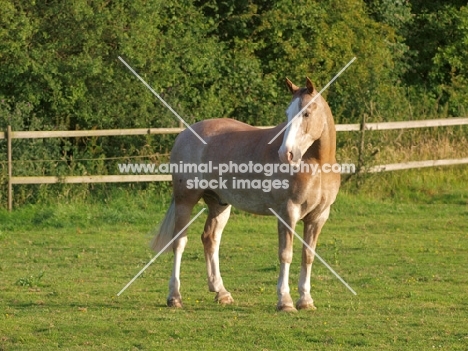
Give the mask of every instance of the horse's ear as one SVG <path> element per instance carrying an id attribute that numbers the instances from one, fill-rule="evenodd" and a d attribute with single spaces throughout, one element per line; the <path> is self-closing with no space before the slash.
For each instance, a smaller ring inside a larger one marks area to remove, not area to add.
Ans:
<path id="1" fill-rule="evenodd" d="M 315 88 L 312 82 L 309 78 L 310 77 L 306 77 L 306 86 L 309 94 L 312 94 L 315 90 Z"/>
<path id="2" fill-rule="evenodd" d="M 286 83 L 290 92 L 293 94 L 297 92 L 300 88 L 293 83 L 287 78 L 286 79 Z"/>

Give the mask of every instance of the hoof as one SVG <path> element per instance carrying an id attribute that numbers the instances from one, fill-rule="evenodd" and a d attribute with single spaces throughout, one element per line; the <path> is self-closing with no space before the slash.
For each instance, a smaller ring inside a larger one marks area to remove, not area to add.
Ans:
<path id="1" fill-rule="evenodd" d="M 296 313 L 297 311 L 297 309 L 292 305 L 287 304 L 287 305 L 282 304 L 278 304 L 276 308 L 277 310 L 277 311 L 281 312 L 292 313 Z"/>
<path id="2" fill-rule="evenodd" d="M 217 293 L 215 299 L 215 301 L 219 303 L 224 305 L 231 304 L 235 301 L 234 300 L 229 292 L 224 292 L 226 293 Z"/>
<path id="3" fill-rule="evenodd" d="M 296 308 L 299 310 L 315 310 L 317 309 L 314 304 L 312 300 L 307 300 L 309 301 L 303 300 L 298 300 L 296 303 Z"/>
<path id="4" fill-rule="evenodd" d="M 183 306 L 180 298 L 168 298 L 167 301 L 167 305 L 168 307 L 177 308 L 182 308 Z"/>

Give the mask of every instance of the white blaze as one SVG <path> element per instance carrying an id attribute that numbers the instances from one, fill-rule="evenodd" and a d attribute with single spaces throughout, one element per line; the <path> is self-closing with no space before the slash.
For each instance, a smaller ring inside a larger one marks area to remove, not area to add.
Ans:
<path id="1" fill-rule="evenodd" d="M 300 104 L 301 99 L 297 97 L 293 100 L 289 106 L 286 111 L 287 116 L 289 125 L 285 131 L 282 144 L 279 150 L 279 154 L 285 154 L 292 151 L 293 147 L 296 143 L 297 134 L 300 128 L 301 122 L 301 118 L 295 118 L 298 113 L 301 109 Z"/>

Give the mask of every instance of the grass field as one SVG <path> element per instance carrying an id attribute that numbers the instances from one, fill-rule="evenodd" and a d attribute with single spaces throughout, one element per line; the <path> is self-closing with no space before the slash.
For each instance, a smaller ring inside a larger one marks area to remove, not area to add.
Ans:
<path id="1" fill-rule="evenodd" d="M 149 196 L 138 198 L 109 198 L 107 203 L 90 203 L 35 206 L 25 206 L 12 213 L 0 212 L 0 350 L 350 350 L 468 350 L 468 191 L 457 191 L 456 199 L 451 197 L 433 204 L 425 203 L 377 200 L 341 193 L 320 239 L 317 251 L 359 294 L 354 297 L 318 260 L 313 266 L 312 288 L 317 310 L 288 314 L 275 312 L 276 296 L 275 288 L 278 272 L 276 223 L 273 217 L 258 217 L 235 211 L 225 231 L 221 248 L 221 268 L 226 286 L 236 301 L 232 306 L 217 306 L 207 288 L 203 251 L 199 238 L 204 220 L 198 219 L 189 230 L 189 242 L 182 264 L 182 290 L 185 308 L 181 310 L 167 309 L 165 305 L 172 255 L 163 255 L 118 298 L 116 293 L 155 255 L 148 249 L 149 233 L 162 217 L 167 200 Z M 296 299 L 301 247 L 296 239 L 291 276 L 292 297 Z"/>

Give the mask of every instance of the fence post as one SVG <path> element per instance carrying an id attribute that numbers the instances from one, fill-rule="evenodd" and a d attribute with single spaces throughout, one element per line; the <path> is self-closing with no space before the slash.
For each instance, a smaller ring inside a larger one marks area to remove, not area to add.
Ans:
<path id="1" fill-rule="evenodd" d="M 365 162 L 364 159 L 365 138 L 366 120 L 367 114 L 366 116 L 365 112 L 362 117 L 362 119 L 360 129 L 360 143 L 358 155 L 358 167 L 357 172 L 359 173 L 361 172 Z"/>
<path id="2" fill-rule="evenodd" d="M 7 127 L 7 151 L 8 173 L 8 211 L 12 211 L 12 206 L 13 202 L 12 195 L 12 136 L 11 127 L 9 124 Z"/>

